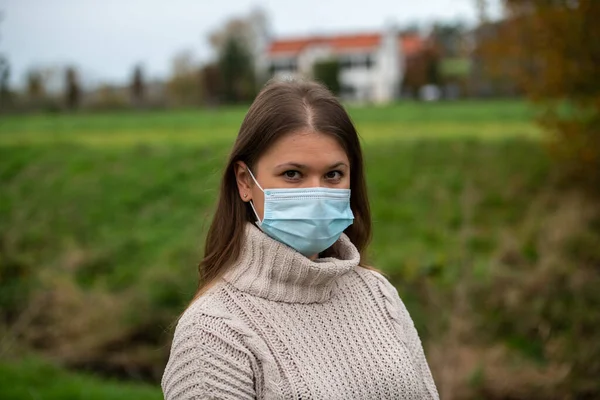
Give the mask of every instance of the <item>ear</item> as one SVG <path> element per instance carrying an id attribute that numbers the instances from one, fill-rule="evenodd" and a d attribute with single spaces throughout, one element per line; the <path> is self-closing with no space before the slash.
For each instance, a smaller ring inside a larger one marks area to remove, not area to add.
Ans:
<path id="1" fill-rule="evenodd" d="M 241 161 L 237 161 L 234 167 L 234 171 L 236 179 L 239 194 L 242 201 L 247 202 L 252 199 L 251 182 L 251 178 L 249 175 L 246 164 Z"/>

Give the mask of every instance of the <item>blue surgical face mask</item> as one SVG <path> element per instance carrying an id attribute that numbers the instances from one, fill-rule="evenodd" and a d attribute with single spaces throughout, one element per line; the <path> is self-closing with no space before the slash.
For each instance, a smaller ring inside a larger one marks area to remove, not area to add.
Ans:
<path id="1" fill-rule="evenodd" d="M 307 257 L 320 253 L 337 241 L 345 229 L 352 224 L 354 218 L 350 205 L 350 189 L 334 189 L 321 187 L 313 188 L 263 189 L 257 181 L 251 171 L 247 169 L 251 177 L 264 194 L 264 211 L 263 220 L 261 221 L 252 202 L 250 203 L 257 218 L 257 224 L 261 230 L 271 237 L 293 248 Z"/>

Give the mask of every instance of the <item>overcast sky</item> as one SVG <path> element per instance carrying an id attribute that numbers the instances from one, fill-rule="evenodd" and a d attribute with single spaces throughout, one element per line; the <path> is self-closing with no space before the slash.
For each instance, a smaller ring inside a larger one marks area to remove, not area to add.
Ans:
<path id="1" fill-rule="evenodd" d="M 190 50 L 200 62 L 212 57 L 207 36 L 231 17 L 243 15 L 258 7 L 262 8 L 269 16 L 271 31 L 277 36 L 298 36 L 311 33 L 379 31 L 390 21 L 402 26 L 412 22 L 429 22 L 433 20 L 463 20 L 471 24 L 476 19 L 475 0 L 261 0 L 0 0 L 0 9 L 4 15 L 0 27 L 0 53 L 7 55 L 12 67 L 12 82 L 20 84 L 24 79 L 25 71 L 33 65 L 76 65 L 88 84 L 103 81 L 118 83 L 127 81 L 135 64 L 141 62 L 148 77 L 162 77 L 168 74 L 172 57 L 179 51 Z M 498 15 L 497 0 L 489 0 L 491 16 Z"/>

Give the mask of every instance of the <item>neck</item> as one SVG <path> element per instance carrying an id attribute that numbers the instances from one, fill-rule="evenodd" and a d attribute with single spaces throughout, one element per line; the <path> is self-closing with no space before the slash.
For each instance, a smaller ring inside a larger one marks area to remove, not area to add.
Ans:
<path id="1" fill-rule="evenodd" d="M 338 277 L 348 272 L 358 265 L 360 258 L 358 251 L 344 233 L 340 238 L 331 248 L 335 256 L 331 257 L 318 258 L 318 254 L 308 258 L 290 247 L 271 238 L 253 224 L 248 223 L 245 232 L 245 237 L 239 257 L 226 271 L 223 278 L 240 290 L 269 300 L 300 303 L 324 302 L 329 299 Z"/>

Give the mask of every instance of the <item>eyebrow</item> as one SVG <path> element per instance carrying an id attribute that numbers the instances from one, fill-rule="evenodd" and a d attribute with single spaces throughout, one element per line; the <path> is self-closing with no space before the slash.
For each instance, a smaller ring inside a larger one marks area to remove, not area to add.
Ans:
<path id="1" fill-rule="evenodd" d="M 290 163 L 285 163 L 277 165 L 275 168 L 277 169 L 285 167 L 292 167 L 300 169 L 308 169 L 310 168 L 306 165 L 302 164 L 293 162 L 288 162 Z M 340 161 L 332 165 L 327 168 L 327 169 L 331 169 L 336 168 L 342 166 L 347 166 L 346 162 Z"/>

